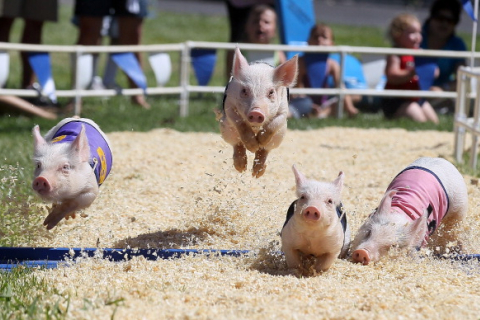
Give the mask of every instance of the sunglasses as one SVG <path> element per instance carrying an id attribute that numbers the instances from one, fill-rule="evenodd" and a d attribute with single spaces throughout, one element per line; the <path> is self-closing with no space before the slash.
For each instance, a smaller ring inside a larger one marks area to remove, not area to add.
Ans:
<path id="1" fill-rule="evenodd" d="M 454 18 L 450 16 L 444 15 L 435 15 L 431 17 L 440 22 L 444 22 L 452 24 L 455 24 L 456 22 Z"/>

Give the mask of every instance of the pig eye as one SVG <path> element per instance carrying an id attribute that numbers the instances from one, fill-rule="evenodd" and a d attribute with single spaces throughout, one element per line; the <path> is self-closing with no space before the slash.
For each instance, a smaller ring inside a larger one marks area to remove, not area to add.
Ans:
<path id="1" fill-rule="evenodd" d="M 274 89 L 270 89 L 268 96 L 271 98 L 274 97 L 275 92 Z"/>
<path id="2" fill-rule="evenodd" d="M 372 231 L 371 230 L 367 230 L 365 233 L 365 238 L 369 238 L 371 235 Z"/>
<path id="3" fill-rule="evenodd" d="M 41 168 L 41 163 L 39 162 L 36 163 L 36 168 L 39 169 Z"/>
<path id="4" fill-rule="evenodd" d="M 327 200 L 328 204 L 333 204 L 333 200 L 331 199 L 329 199 Z"/>
<path id="5" fill-rule="evenodd" d="M 64 164 L 62 168 L 62 169 L 66 171 L 70 170 L 70 165 L 68 164 Z"/>
<path id="6" fill-rule="evenodd" d="M 302 200 L 306 199 L 305 195 L 301 195 L 300 199 Z"/>
<path id="7" fill-rule="evenodd" d="M 246 88 L 244 88 L 241 90 L 241 94 L 244 96 L 247 96 L 248 93 Z"/>

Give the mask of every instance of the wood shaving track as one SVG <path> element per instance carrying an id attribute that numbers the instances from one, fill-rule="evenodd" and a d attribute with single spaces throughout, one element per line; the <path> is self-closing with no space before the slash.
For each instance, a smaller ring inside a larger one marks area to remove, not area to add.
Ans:
<path id="1" fill-rule="evenodd" d="M 364 219 L 378 204 L 388 183 L 406 165 L 421 156 L 440 156 L 452 160 L 453 134 L 432 131 L 410 132 L 403 130 L 369 130 L 345 128 L 327 128 L 308 131 L 289 131 L 282 145 L 269 155 L 266 174 L 257 180 L 251 177 L 252 154 L 249 154 L 249 171 L 241 174 L 235 171 L 232 162 L 232 149 L 216 133 L 184 133 L 163 129 L 144 133 L 120 132 L 108 134 L 114 153 L 113 169 L 94 204 L 84 212 L 88 217 L 62 222 L 51 231 L 52 238 L 40 240 L 35 246 L 62 247 L 200 248 L 252 250 L 255 254 L 239 258 L 191 256 L 175 260 L 147 261 L 143 258 L 117 263 L 93 259 L 87 259 L 67 268 L 35 271 L 36 275 L 44 278 L 58 290 L 58 296 L 51 296 L 52 301 L 64 301 L 60 297 L 69 297 L 68 317 L 79 319 L 108 319 L 113 315 L 117 319 L 478 319 L 480 312 L 480 262 L 462 263 L 430 258 L 409 257 L 402 253 L 393 254 L 374 265 L 362 266 L 338 259 L 328 272 L 302 277 L 286 268 L 284 259 L 280 254 L 280 231 L 289 205 L 295 199 L 294 178 L 291 167 L 294 162 L 308 178 L 333 181 L 341 170 L 346 174 L 342 200 L 354 235 Z M 479 187 L 470 183 L 470 177 L 464 176 L 468 188 L 470 205 L 464 238 L 466 252 L 480 253 Z"/>

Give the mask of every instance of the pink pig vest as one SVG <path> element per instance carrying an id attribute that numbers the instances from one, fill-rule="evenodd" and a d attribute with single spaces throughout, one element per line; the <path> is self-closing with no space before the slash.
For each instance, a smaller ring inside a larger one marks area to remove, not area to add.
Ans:
<path id="1" fill-rule="evenodd" d="M 428 239 L 440 224 L 447 212 L 449 207 L 449 198 L 443 185 L 437 176 L 431 171 L 425 168 L 416 166 L 407 168 L 397 175 L 387 188 L 387 191 L 395 189 L 397 193 L 392 199 L 392 209 L 398 212 L 407 214 L 412 220 L 416 220 L 424 214 L 426 209 L 428 213 L 428 218 L 427 223 L 428 229 L 424 239 L 423 245 L 425 245 Z"/>
<path id="2" fill-rule="evenodd" d="M 83 124 L 85 128 L 85 131 L 90 149 L 90 158 L 89 163 L 92 168 L 93 169 L 99 186 L 102 184 L 109 174 L 112 167 L 113 161 L 112 153 L 107 141 L 105 138 L 103 133 L 89 123 L 79 119 L 77 120 L 73 120 L 66 123 L 56 131 L 52 138 L 52 143 L 56 143 L 73 142 L 80 133 L 82 125 Z"/>

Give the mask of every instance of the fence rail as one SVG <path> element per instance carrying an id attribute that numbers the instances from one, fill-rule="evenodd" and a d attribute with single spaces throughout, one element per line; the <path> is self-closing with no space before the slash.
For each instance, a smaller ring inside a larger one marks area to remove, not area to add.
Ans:
<path id="1" fill-rule="evenodd" d="M 277 45 L 237 44 L 218 42 L 187 41 L 183 43 L 150 45 L 120 46 L 84 46 L 36 45 L 13 43 L 0 43 L 0 51 L 25 51 L 48 52 L 60 52 L 72 54 L 75 60 L 75 67 L 73 71 L 76 76 L 72 90 L 56 90 L 57 97 L 70 97 L 75 99 L 75 114 L 79 116 L 81 112 L 79 100 L 83 97 L 114 96 L 120 93 L 115 89 L 96 90 L 85 90 L 80 88 L 79 83 L 80 67 L 79 58 L 82 54 L 91 53 L 138 52 L 154 53 L 159 52 L 178 52 L 180 56 L 180 79 L 177 86 L 159 87 L 147 87 L 146 95 L 178 94 L 180 98 L 179 116 L 187 116 L 189 112 L 189 97 L 191 93 L 223 93 L 225 86 L 198 86 L 190 84 L 191 64 L 191 49 L 198 48 L 224 50 L 233 50 L 237 46 L 242 50 L 260 51 L 311 52 L 340 53 L 341 84 L 343 81 L 343 72 L 346 54 L 379 55 L 397 54 L 432 57 L 452 57 L 476 60 L 480 57 L 480 53 L 436 50 L 418 50 L 391 48 L 348 46 L 309 46 Z M 348 94 L 355 94 L 369 96 L 414 97 L 433 98 L 457 98 L 457 94 L 453 92 L 439 92 L 408 90 L 351 89 L 341 87 L 321 89 L 307 88 L 295 88 L 291 89 L 291 94 L 330 95 L 338 95 L 342 106 L 344 96 Z M 37 91 L 26 89 L 8 89 L 0 88 L 0 95 L 13 95 L 23 97 L 34 97 L 38 95 Z M 143 89 L 122 89 L 121 94 L 125 96 L 143 94 Z M 339 106 L 337 116 L 342 117 L 343 108 Z M 469 94 L 469 98 L 475 97 L 473 94 Z"/>

